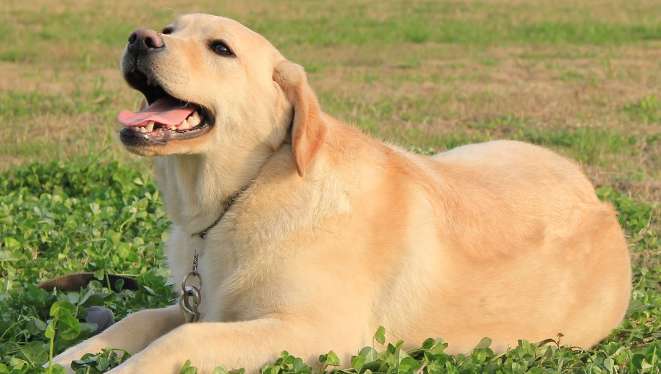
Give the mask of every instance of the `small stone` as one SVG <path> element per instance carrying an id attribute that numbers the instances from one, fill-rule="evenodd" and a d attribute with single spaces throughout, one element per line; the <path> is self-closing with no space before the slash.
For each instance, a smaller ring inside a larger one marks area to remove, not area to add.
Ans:
<path id="1" fill-rule="evenodd" d="M 101 332 L 110 326 L 114 323 L 114 316 L 112 311 L 107 308 L 100 306 L 92 306 L 87 309 L 85 318 L 86 322 L 96 324 L 97 328 L 94 333 L 97 334 Z"/>

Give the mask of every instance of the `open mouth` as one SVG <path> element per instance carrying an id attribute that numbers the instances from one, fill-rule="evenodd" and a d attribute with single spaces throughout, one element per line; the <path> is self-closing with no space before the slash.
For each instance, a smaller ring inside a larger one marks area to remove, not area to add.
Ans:
<path id="1" fill-rule="evenodd" d="M 163 145 L 172 140 L 182 140 L 196 138 L 208 132 L 213 125 L 213 119 L 209 112 L 199 105 L 181 100 L 167 93 L 161 86 L 149 79 L 139 71 L 135 71 L 126 77 L 130 85 L 142 92 L 147 101 L 148 106 L 137 112 L 121 111 L 116 119 L 124 126 L 120 133 L 120 139 L 124 144 L 133 146 L 148 145 Z"/>

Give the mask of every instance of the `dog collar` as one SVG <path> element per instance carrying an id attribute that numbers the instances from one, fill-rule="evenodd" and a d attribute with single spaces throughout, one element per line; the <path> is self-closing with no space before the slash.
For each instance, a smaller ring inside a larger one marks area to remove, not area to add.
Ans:
<path id="1" fill-rule="evenodd" d="M 235 192 L 226 199 L 223 204 L 223 208 L 220 214 L 213 223 L 201 231 L 190 235 L 194 237 L 196 236 L 204 240 L 209 231 L 217 225 L 221 221 L 225 214 L 232 206 L 236 201 L 249 187 L 252 184 L 250 182 Z"/>
<path id="2" fill-rule="evenodd" d="M 199 254 L 196 248 L 193 258 L 191 271 L 183 278 L 181 285 L 181 294 L 179 300 L 179 304 L 183 312 L 185 318 L 187 322 L 195 322 L 199 321 L 200 317 L 199 307 L 202 300 L 202 279 L 198 271 L 198 266 Z M 190 235 L 205 240 L 208 232 L 218 224 L 237 200 L 249 187 L 251 183 L 249 183 L 228 197 L 223 203 L 223 208 L 220 214 L 213 223 L 202 231 Z"/>

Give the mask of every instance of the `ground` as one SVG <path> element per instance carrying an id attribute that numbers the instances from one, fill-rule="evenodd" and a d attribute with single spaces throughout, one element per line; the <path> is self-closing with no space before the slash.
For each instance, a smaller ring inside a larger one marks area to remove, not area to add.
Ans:
<path id="1" fill-rule="evenodd" d="M 381 2 L 372 0 L 323 2 L 303 1 L 148 1 L 98 1 L 3 0 L 0 8 L 0 168 L 3 172 L 0 190 L 0 364 L 15 370 L 33 370 L 43 359 L 46 329 L 50 305 L 58 298 L 28 287 L 39 280 L 77 270 L 113 272 L 139 273 L 154 295 L 142 290 L 134 294 L 111 295 L 100 283 L 92 294 L 120 315 L 147 305 L 161 305 L 169 300 L 163 284 L 161 236 L 168 225 L 149 175 L 148 161 L 124 153 L 117 141 L 116 112 L 136 106 L 140 96 L 126 87 L 119 74 L 119 58 L 129 33 L 139 25 L 161 30 L 176 14 L 199 11 L 233 17 L 266 36 L 290 59 L 304 65 L 325 110 L 377 137 L 428 154 L 471 142 L 504 138 L 517 139 L 544 145 L 579 161 L 603 198 L 615 203 L 629 238 L 635 270 L 633 302 L 624 326 L 588 357 L 611 344 L 632 353 L 629 362 L 661 339 L 661 263 L 659 250 L 661 177 L 661 2 L 644 0 L 600 1 L 447 1 Z M 68 301 L 79 315 L 90 302 L 75 295 Z M 54 344 L 57 351 L 81 336 Z"/>

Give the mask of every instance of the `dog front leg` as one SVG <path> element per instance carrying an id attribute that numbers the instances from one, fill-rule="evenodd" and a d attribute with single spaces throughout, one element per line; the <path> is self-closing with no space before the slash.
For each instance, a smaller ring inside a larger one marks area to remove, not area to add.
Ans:
<path id="1" fill-rule="evenodd" d="M 54 358 L 54 362 L 63 366 L 69 370 L 71 361 L 79 359 L 86 353 L 96 353 L 105 348 L 114 348 L 123 349 L 132 354 L 141 350 L 153 341 L 185 322 L 180 308 L 176 305 L 164 308 L 145 310 L 130 314 L 101 333 L 86 340 L 66 350 Z"/>
<path id="2" fill-rule="evenodd" d="M 221 365 L 227 369 L 238 368 L 245 368 L 248 373 L 258 372 L 263 365 L 276 359 L 283 350 L 300 357 L 310 364 L 315 364 L 319 354 L 325 353 L 332 349 L 345 361 L 362 344 L 357 331 L 337 328 L 332 333 L 328 325 L 318 324 L 314 326 L 308 323 L 299 321 L 295 322 L 269 318 L 249 321 L 223 323 L 219 322 L 206 322 L 185 324 L 159 339 L 123 364 L 110 372 L 114 374 L 145 373 L 178 373 L 183 364 L 188 360 L 203 373 L 209 373 L 216 367 Z"/>

